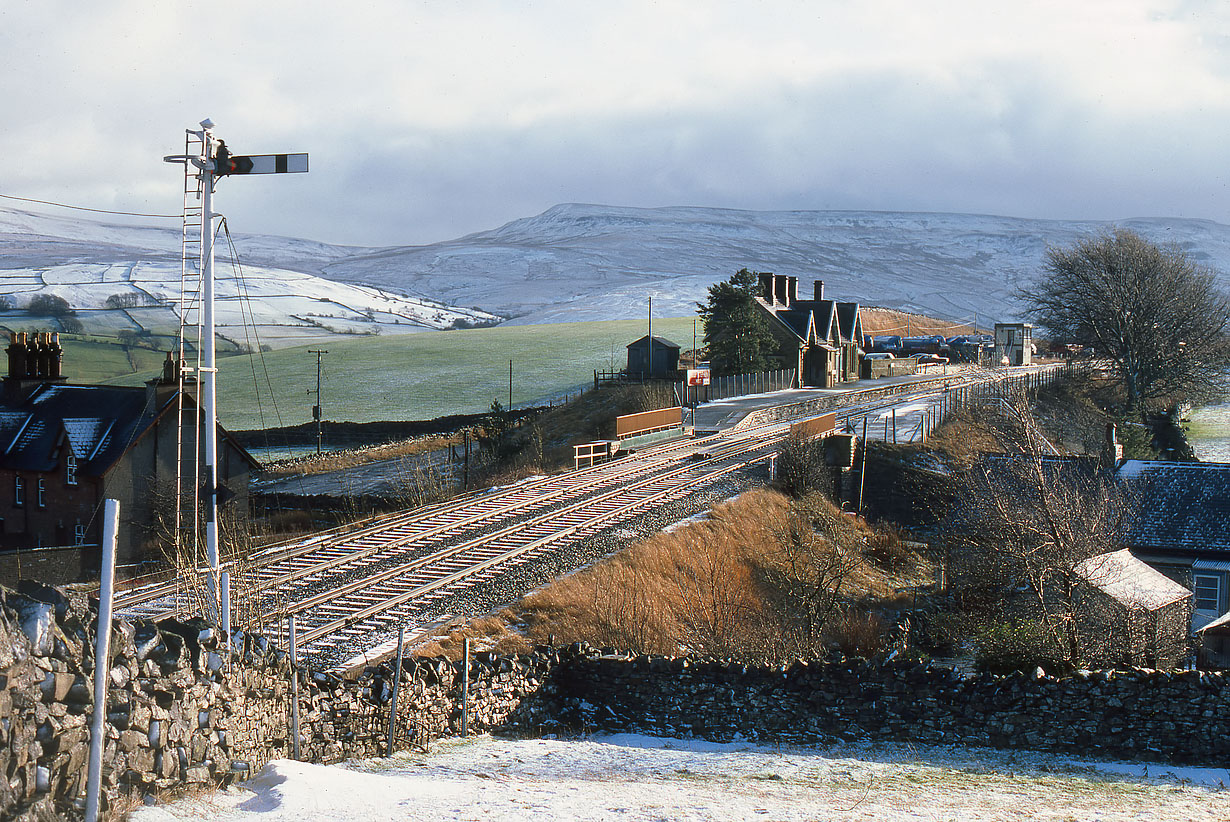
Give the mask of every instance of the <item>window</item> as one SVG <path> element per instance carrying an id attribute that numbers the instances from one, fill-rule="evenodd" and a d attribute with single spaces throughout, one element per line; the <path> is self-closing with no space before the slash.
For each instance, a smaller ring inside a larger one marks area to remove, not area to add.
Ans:
<path id="1" fill-rule="evenodd" d="M 24 496 L 25 486 L 23 478 L 18 474 L 14 479 L 14 506 L 24 506 Z"/>
<path id="2" fill-rule="evenodd" d="M 37 495 L 37 505 L 40 509 L 45 507 L 45 480 L 40 477 L 37 481 L 36 491 Z"/>
<path id="3" fill-rule="evenodd" d="M 81 546 L 85 544 L 85 526 L 78 520 L 75 525 L 74 530 L 74 546 Z"/>
<path id="4" fill-rule="evenodd" d="M 70 452 L 67 456 L 65 466 L 65 481 L 67 485 L 77 485 L 77 461 L 74 455 Z"/>
<path id="5" fill-rule="evenodd" d="M 1220 585 L 1221 577 L 1216 575 L 1207 575 L 1195 574 L 1193 578 L 1193 587 L 1195 599 L 1195 611 L 1220 615 L 1221 611 Z"/>

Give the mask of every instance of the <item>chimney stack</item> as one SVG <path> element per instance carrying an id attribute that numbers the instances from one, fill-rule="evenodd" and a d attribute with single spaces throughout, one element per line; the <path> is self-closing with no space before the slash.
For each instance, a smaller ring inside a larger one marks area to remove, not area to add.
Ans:
<path id="1" fill-rule="evenodd" d="M 9 378 L 20 380 L 27 378 L 27 332 L 12 332 L 10 345 L 5 349 L 8 356 Z"/>
<path id="2" fill-rule="evenodd" d="M 771 306 L 774 302 L 774 290 L 773 286 L 774 280 L 774 274 L 762 271 L 759 275 L 759 281 L 760 295 L 763 300 Z"/>
<path id="3" fill-rule="evenodd" d="M 814 300 L 818 302 L 824 299 L 823 293 L 824 291 L 824 280 L 815 280 L 813 284 Z"/>

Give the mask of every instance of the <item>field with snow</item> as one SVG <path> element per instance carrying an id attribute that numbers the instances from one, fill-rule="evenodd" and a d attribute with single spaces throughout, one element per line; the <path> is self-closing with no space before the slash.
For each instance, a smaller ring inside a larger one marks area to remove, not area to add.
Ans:
<path id="1" fill-rule="evenodd" d="M 512 740 L 484 737 L 440 741 L 429 755 L 410 753 L 328 767 L 276 760 L 242 786 L 139 810 L 130 817 L 135 822 L 267 822 L 403 820 L 624 820 L 628 822 L 655 820 L 966 820 L 970 822 L 1013 820 L 1179 820 L 1199 822 L 1230 819 L 1229 775 L 1225 769 L 1168 767 L 1154 764 L 1095 762 L 1032 753 L 920 746 L 853 744 L 830 748 L 773 747 L 617 735 L 578 740 Z"/>
<path id="2" fill-rule="evenodd" d="M 250 235 L 233 226 L 243 278 L 227 260 L 225 237 L 217 246 L 222 334 L 241 341 L 239 296 L 249 294 L 262 343 L 276 347 L 351 334 L 391 334 L 506 318 L 519 324 L 640 318 L 652 297 L 656 316 L 692 316 L 707 287 L 743 267 L 798 276 L 805 296 L 813 279 L 824 279 L 828 296 L 964 322 L 1020 319 L 1015 293 L 1042 274 L 1048 245 L 1065 245 L 1112 227 L 1112 223 L 1025 219 L 984 215 L 821 211 L 764 212 L 678 207 L 655 209 L 565 204 L 497 228 L 430 245 L 371 248 L 339 246 L 299 239 Z M 180 230 L 174 219 L 157 227 L 109 224 L 0 207 L 0 290 L 22 307 L 36 292 L 59 294 L 81 311 L 87 327 L 110 332 L 169 323 L 166 306 L 178 294 Z M 1230 226 L 1202 220 L 1155 218 L 1118 221 L 1149 239 L 1179 245 L 1196 260 L 1230 273 Z M 127 294 L 152 306 L 125 312 L 103 311 L 108 296 Z M 0 316 L 0 324 L 13 324 L 20 316 Z"/>
<path id="3" fill-rule="evenodd" d="M 66 300 L 88 332 L 109 336 L 129 331 L 163 334 L 177 330 L 180 292 L 180 229 L 108 225 L 87 220 L 61 219 L 0 207 L 0 294 L 20 310 L 37 294 L 52 294 Z M 216 255 L 216 317 L 219 336 L 242 348 L 294 345 L 347 335 L 397 334 L 449 328 L 457 324 L 490 324 L 502 319 L 482 310 L 450 306 L 431 299 L 372 287 L 331 281 L 316 274 L 324 263 L 360 250 L 284 238 L 235 236 L 238 263 L 220 238 Z M 0 325 L 29 329 L 57 329 L 56 320 L 16 311 L 0 312 Z M 111 308 L 116 298 L 130 307 Z"/>

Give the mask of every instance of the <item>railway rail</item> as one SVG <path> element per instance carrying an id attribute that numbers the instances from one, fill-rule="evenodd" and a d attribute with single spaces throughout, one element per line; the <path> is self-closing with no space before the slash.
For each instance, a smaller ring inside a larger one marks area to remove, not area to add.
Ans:
<path id="1" fill-rule="evenodd" d="M 232 573 L 243 572 L 253 611 L 272 624 L 291 612 L 298 614 L 305 653 L 337 646 L 403 617 L 416 598 L 484 573 L 541 549 L 560 544 L 625 519 L 663 499 L 679 497 L 759 459 L 766 459 L 786 429 L 780 423 L 726 437 L 719 435 L 662 444 L 626 458 L 558 476 L 544 478 L 407 513 L 385 516 L 355 529 L 339 529 L 307 539 L 266 547 L 243 570 L 231 564 Z M 128 618 L 156 619 L 194 611 L 198 601 L 191 583 L 176 579 L 123 592 L 116 609 Z"/>
<path id="2" fill-rule="evenodd" d="M 255 619 L 248 627 L 281 626 L 287 615 L 296 615 L 299 650 L 303 655 L 331 665 L 377 644 L 398 625 L 419 621 L 432 600 L 477 583 L 551 549 L 563 547 L 705 487 L 770 456 L 788 434 L 788 422 L 776 422 L 660 444 L 628 457 L 563 474 L 536 478 L 500 489 L 476 493 L 413 511 L 380 516 L 354 525 L 264 547 L 243 564 L 228 564 Z M 116 610 L 126 617 L 156 619 L 196 611 L 200 587 L 191 580 L 176 579 L 133 588 L 120 594 Z M 838 426 L 852 431 L 857 420 L 906 402 L 934 401 L 944 389 L 931 385 L 917 393 L 856 403 L 838 411 Z"/>

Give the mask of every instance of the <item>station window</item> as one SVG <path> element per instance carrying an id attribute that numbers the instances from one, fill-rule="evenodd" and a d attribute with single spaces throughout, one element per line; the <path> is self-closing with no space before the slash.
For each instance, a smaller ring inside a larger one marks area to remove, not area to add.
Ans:
<path id="1" fill-rule="evenodd" d="M 74 545 L 81 546 L 85 544 L 85 526 L 78 520 L 75 525 L 74 530 Z"/>
<path id="2" fill-rule="evenodd" d="M 24 480 L 19 474 L 14 479 L 14 506 L 24 506 L 24 501 L 25 485 Z"/>
<path id="3" fill-rule="evenodd" d="M 1202 575 L 1198 574 L 1193 576 L 1193 585 L 1195 601 L 1195 609 L 1200 612 L 1220 615 L 1220 586 L 1221 578 L 1216 575 Z"/>
<path id="4" fill-rule="evenodd" d="M 38 508 L 44 508 L 46 504 L 45 501 L 45 480 L 41 477 L 37 479 L 36 492 L 37 497 L 36 498 Z"/>
<path id="5" fill-rule="evenodd" d="M 67 485 L 77 485 L 77 460 L 73 454 L 69 453 L 66 459 L 65 468 L 65 481 Z"/>

